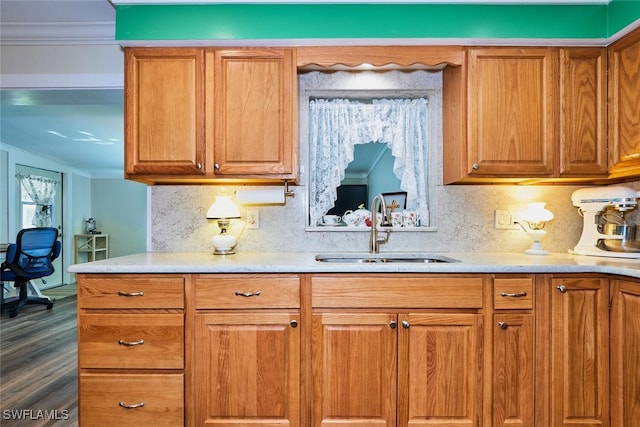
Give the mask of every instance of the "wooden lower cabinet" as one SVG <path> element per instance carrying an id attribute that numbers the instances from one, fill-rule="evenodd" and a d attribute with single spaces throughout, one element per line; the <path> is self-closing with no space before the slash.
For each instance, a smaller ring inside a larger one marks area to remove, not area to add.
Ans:
<path id="1" fill-rule="evenodd" d="M 295 427 L 299 425 L 300 409 L 300 341 L 299 314 L 283 312 L 245 313 L 223 313 L 208 312 L 195 314 L 195 373 L 194 379 L 195 393 L 195 425 L 202 426 L 236 427 L 241 426 Z"/>
<path id="2" fill-rule="evenodd" d="M 179 427 L 185 424 L 185 357 L 184 308 L 185 276 L 179 275 L 123 274 L 78 274 L 78 313 L 79 425 L 84 427 L 115 426 L 164 426 Z"/>
<path id="3" fill-rule="evenodd" d="M 429 427 L 434 426 L 479 426 L 482 403 L 482 315 L 473 313 L 411 313 L 399 315 L 399 324 L 398 369 L 399 375 L 398 388 L 399 426 Z"/>
<path id="4" fill-rule="evenodd" d="M 492 378 L 492 426 L 497 427 L 525 427 L 534 425 L 534 368 L 533 364 L 534 356 L 534 314 L 501 314 L 493 315 Z"/>
<path id="5" fill-rule="evenodd" d="M 622 280 L 615 279 L 611 281 L 611 366 L 611 427 L 640 427 L 640 281 Z"/>
<path id="6" fill-rule="evenodd" d="M 301 422 L 301 349 L 300 276 L 293 274 L 203 274 L 193 276 L 193 347 L 193 370 L 191 375 L 192 411 L 195 420 L 189 425 L 225 427 L 299 427 Z"/>
<path id="7" fill-rule="evenodd" d="M 396 399 L 397 381 L 397 315 L 390 313 L 339 313 L 317 314 L 313 316 L 312 349 L 313 382 L 312 421 L 313 427 L 369 425 L 376 426 L 395 427 L 397 407 Z"/>
<path id="8" fill-rule="evenodd" d="M 547 425 L 555 427 L 586 427 L 591 426 L 606 427 L 610 425 L 609 358 L 609 279 L 602 277 L 553 277 L 548 285 L 550 308 L 549 324 L 545 325 L 550 332 L 550 385 L 548 399 L 550 418 Z M 623 427 L 618 424 L 614 427 Z"/>
<path id="9" fill-rule="evenodd" d="M 455 313 L 446 314 L 426 313 L 412 313 L 404 314 L 368 312 L 356 313 L 319 313 L 313 316 L 313 384 L 312 423 L 314 427 L 367 425 L 372 426 L 468 426 L 479 425 L 481 354 L 480 348 L 482 323 L 480 315 Z"/>
<path id="10" fill-rule="evenodd" d="M 499 275 L 493 278 L 492 295 L 488 296 L 487 308 L 492 307 L 487 313 L 489 325 L 485 328 L 486 368 L 484 389 L 488 397 L 484 400 L 484 423 L 496 427 L 521 427 L 534 426 L 535 408 L 534 384 L 535 378 L 535 353 L 534 276 Z"/>
<path id="11" fill-rule="evenodd" d="M 484 276 L 386 274 L 315 275 L 311 280 L 312 327 L 311 338 L 312 391 L 311 402 L 311 427 L 398 426 L 479 426 L 482 403 L 482 338 L 483 318 L 479 311 L 482 307 Z"/>
<path id="12" fill-rule="evenodd" d="M 530 427 L 640 427 L 640 280 L 597 274 L 461 275 L 441 274 L 164 274 L 78 274 L 79 421 L 81 426 L 117 426 L 318 427 Z"/>

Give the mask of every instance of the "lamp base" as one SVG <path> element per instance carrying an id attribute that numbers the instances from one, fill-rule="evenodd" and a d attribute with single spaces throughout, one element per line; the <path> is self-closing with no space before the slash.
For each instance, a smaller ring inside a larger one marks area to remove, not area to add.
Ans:
<path id="1" fill-rule="evenodd" d="M 547 255 L 550 253 L 544 249 L 543 248 L 542 244 L 538 241 L 534 241 L 529 249 L 525 250 L 525 254 L 532 255 Z"/>
<path id="2" fill-rule="evenodd" d="M 235 249 L 233 248 L 215 248 L 213 252 L 214 255 L 228 255 L 235 254 Z"/>
<path id="3" fill-rule="evenodd" d="M 525 254 L 532 255 L 548 255 L 549 253 L 549 252 L 543 249 L 539 250 L 540 249 L 529 249 L 525 251 Z"/>
<path id="4" fill-rule="evenodd" d="M 212 238 L 211 242 L 214 248 L 213 255 L 229 255 L 235 253 L 235 247 L 237 242 L 236 238 L 232 235 L 226 233 L 225 229 L 221 234 L 217 235 Z"/>

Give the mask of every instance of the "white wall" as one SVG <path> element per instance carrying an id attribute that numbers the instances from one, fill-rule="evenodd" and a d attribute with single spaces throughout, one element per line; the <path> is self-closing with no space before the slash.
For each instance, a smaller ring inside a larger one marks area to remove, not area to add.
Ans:
<path id="1" fill-rule="evenodd" d="M 146 251 L 146 222 L 147 186 L 136 182 L 119 179 L 93 179 L 91 183 L 92 199 L 92 211 L 98 230 L 109 234 L 110 257 L 122 256 Z"/>

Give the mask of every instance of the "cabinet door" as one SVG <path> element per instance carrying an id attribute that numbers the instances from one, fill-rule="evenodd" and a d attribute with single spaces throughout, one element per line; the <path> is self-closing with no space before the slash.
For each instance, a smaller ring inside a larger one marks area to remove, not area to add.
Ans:
<path id="1" fill-rule="evenodd" d="M 552 48 L 497 48 L 477 48 L 469 50 L 468 99 L 468 172 L 470 176 L 540 176 L 551 176 L 554 171 L 555 153 L 557 147 L 555 118 L 557 109 L 554 102 L 557 56 Z"/>
<path id="2" fill-rule="evenodd" d="M 606 48 L 561 48 L 560 54 L 560 175 L 597 175 L 605 177 L 607 172 L 606 109 Z"/>
<path id="3" fill-rule="evenodd" d="M 614 176 L 631 174 L 637 176 L 637 171 L 640 166 L 640 105 L 638 101 L 640 97 L 640 46 L 640 28 L 617 41 L 608 47 L 609 77 L 609 160 L 610 170 Z"/>
<path id="4" fill-rule="evenodd" d="M 127 48 L 125 53 L 125 176 L 150 174 L 155 175 L 205 174 L 204 161 L 205 156 L 204 139 L 204 95 L 203 91 L 204 71 L 204 57 L 202 49 L 192 48 Z"/>
<path id="5" fill-rule="evenodd" d="M 611 338 L 611 405 L 611 426 L 640 426 L 640 287 L 640 283 L 620 280 L 612 280 Z"/>
<path id="6" fill-rule="evenodd" d="M 482 320 L 481 315 L 452 313 L 450 314 L 411 314 L 399 316 L 401 327 L 399 334 L 398 367 L 399 380 L 398 384 L 399 426 L 404 427 L 410 426 L 421 427 L 444 425 L 452 427 L 457 426 L 479 426 L 481 406 Z"/>
<path id="7" fill-rule="evenodd" d="M 608 280 L 595 278 L 556 278 L 552 280 L 551 309 L 551 377 L 552 381 L 550 401 L 551 415 L 551 425 L 555 427 L 596 426 L 609 427 L 609 315 L 608 311 L 609 297 Z"/>
<path id="8" fill-rule="evenodd" d="M 312 346 L 313 391 L 312 406 L 312 427 L 344 427 L 367 426 L 396 427 L 397 336 L 396 323 L 397 315 L 381 313 L 364 313 L 356 314 L 335 313 L 313 315 Z"/>
<path id="9" fill-rule="evenodd" d="M 278 427 L 295 427 L 299 425 L 300 411 L 300 342 L 299 313 L 270 312 L 266 313 L 198 313 L 195 317 L 195 364 L 193 372 L 198 372 L 198 377 L 193 379 L 195 394 L 196 426 L 213 425 L 221 427 L 244 425 Z"/>
<path id="10" fill-rule="evenodd" d="M 492 387 L 492 427 L 525 427 L 534 425 L 534 395 L 533 391 L 534 377 L 534 327 L 533 314 L 494 314 L 493 318 Z"/>
<path id="11" fill-rule="evenodd" d="M 223 176 L 246 175 L 269 176 L 285 178 L 294 178 L 294 166 L 297 130 L 297 98 L 296 94 L 297 80 L 293 49 L 256 49 L 224 50 L 207 52 L 207 121 L 213 120 L 214 174 Z M 210 85 L 213 79 L 213 90 Z"/>

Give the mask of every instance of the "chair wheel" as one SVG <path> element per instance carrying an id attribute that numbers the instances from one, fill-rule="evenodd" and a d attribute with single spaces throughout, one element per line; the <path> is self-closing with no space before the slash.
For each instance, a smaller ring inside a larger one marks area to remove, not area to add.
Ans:
<path id="1" fill-rule="evenodd" d="M 46 309 L 49 310 L 53 308 L 53 303 L 49 303 L 48 305 L 47 303 Z"/>

